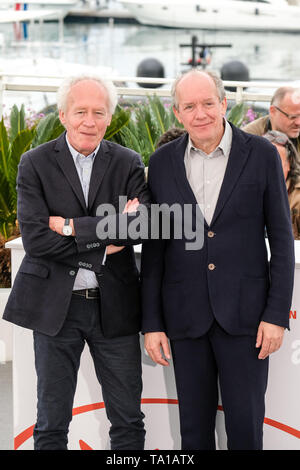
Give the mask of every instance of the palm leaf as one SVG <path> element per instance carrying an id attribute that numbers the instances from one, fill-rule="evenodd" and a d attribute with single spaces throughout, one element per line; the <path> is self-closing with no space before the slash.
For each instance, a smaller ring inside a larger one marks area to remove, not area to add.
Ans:
<path id="1" fill-rule="evenodd" d="M 49 141 L 53 139 L 64 131 L 64 128 L 60 122 L 57 112 L 54 112 L 49 114 L 40 120 L 36 128 L 36 135 L 32 143 L 32 147 L 35 147 L 41 144 Z"/>
<path id="2" fill-rule="evenodd" d="M 227 115 L 227 120 L 229 121 L 236 126 L 239 127 L 241 126 L 244 119 L 245 114 L 247 110 L 245 103 L 240 103 L 233 106 Z"/>
<path id="3" fill-rule="evenodd" d="M 24 106 L 23 103 L 19 112 L 17 105 L 12 106 L 10 117 L 10 124 L 11 126 L 9 135 L 10 137 L 10 141 L 13 141 L 16 137 L 18 133 L 25 129 L 25 113 Z"/>
<path id="4" fill-rule="evenodd" d="M 156 121 L 157 128 L 160 130 L 160 134 L 164 133 L 169 129 L 170 125 L 170 119 L 169 115 L 166 111 L 162 102 L 155 94 L 153 97 L 148 97 L 149 104 L 154 118 Z"/>
<path id="5" fill-rule="evenodd" d="M 16 183 L 17 174 L 19 162 L 22 155 L 24 153 L 30 148 L 31 144 L 36 132 L 34 127 L 30 129 L 25 129 L 18 133 L 11 145 L 11 149 L 9 163 L 9 175 L 8 182 L 9 182 L 12 199 L 12 203 L 15 204 L 17 200 Z"/>
<path id="6" fill-rule="evenodd" d="M 111 140 L 115 134 L 117 134 L 124 127 L 129 123 L 130 117 L 130 112 L 131 111 L 122 109 L 120 106 L 117 106 L 116 110 L 112 118 L 111 122 L 106 131 L 104 138 L 107 140 Z"/>
<path id="7" fill-rule="evenodd" d="M 7 179 L 8 177 L 9 168 L 8 170 L 9 149 L 9 141 L 7 132 L 5 127 L 3 117 L 0 123 L 0 171 L 4 174 Z"/>

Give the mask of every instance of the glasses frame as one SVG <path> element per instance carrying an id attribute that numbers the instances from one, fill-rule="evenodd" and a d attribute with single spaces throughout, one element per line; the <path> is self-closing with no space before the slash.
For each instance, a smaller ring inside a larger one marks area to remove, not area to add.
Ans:
<path id="1" fill-rule="evenodd" d="M 300 114 L 292 115 L 287 113 L 279 108 L 278 106 L 274 105 L 273 105 L 275 109 L 276 109 L 290 120 L 293 121 L 297 119 L 298 118 L 300 118 Z"/>

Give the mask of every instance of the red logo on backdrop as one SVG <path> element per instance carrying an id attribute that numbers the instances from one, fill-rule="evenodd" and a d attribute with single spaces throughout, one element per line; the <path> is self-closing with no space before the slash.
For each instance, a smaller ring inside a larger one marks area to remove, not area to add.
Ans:
<path id="1" fill-rule="evenodd" d="M 300 439 L 300 431 L 291 427 L 274 420 L 268 418 L 264 418 L 264 423 L 282 431 L 295 437 Z M 16 450 L 25 442 L 32 437 L 33 433 L 34 425 L 26 429 L 14 438 L 14 449 Z M 84 413 L 105 408 L 104 402 L 100 402 L 94 404 L 86 405 L 74 408 L 72 415 L 75 416 Z M 178 400 L 176 399 L 145 398 L 141 400 L 141 404 L 165 404 L 178 405 Z M 79 446 L 81 450 L 94 450 L 84 441 L 79 439 Z M 223 406 L 218 406 L 218 411 L 223 411 Z"/>
<path id="2" fill-rule="evenodd" d="M 292 319 L 297 319 L 297 311 L 295 310 L 290 310 L 290 313 L 289 318 Z"/>

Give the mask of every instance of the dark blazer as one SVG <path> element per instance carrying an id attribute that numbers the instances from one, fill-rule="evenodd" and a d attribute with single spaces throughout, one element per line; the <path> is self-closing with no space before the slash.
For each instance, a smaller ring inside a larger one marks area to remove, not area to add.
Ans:
<path id="1" fill-rule="evenodd" d="M 165 331 L 170 339 L 199 337 L 207 331 L 215 318 L 229 334 L 256 334 L 260 320 L 288 327 L 294 275 L 294 247 L 287 194 L 280 158 L 274 146 L 261 137 L 252 136 L 232 126 L 233 134 L 232 147 L 214 215 L 210 225 L 204 223 L 204 247 L 197 251 L 185 250 L 186 239 L 150 241 L 143 245 L 142 262 L 143 332 Z M 196 206 L 196 200 L 186 177 L 184 157 L 188 137 L 186 135 L 159 148 L 151 157 L 148 172 L 148 182 L 153 202 Z M 265 240 L 265 227 L 267 231 L 272 257 L 269 265 Z M 213 269 L 208 268 L 213 264 Z"/>
<path id="2" fill-rule="evenodd" d="M 18 325 L 50 335 L 55 335 L 61 329 L 67 314 L 76 275 L 80 267 L 94 271 L 99 283 L 101 295 L 101 322 L 105 337 L 121 336 L 138 332 L 140 328 L 140 295 L 139 274 L 137 269 L 132 245 L 140 241 L 128 239 L 119 241 L 119 245 L 127 245 L 122 251 L 113 255 L 108 255 L 104 267 L 102 263 L 105 246 L 118 241 L 114 239 L 99 240 L 96 234 L 97 223 L 104 217 L 97 217 L 96 212 L 99 204 L 110 203 L 118 210 L 119 196 L 127 196 L 128 200 L 138 196 L 141 203 L 148 204 L 149 198 L 144 175 L 144 168 L 139 155 L 133 151 L 111 142 L 103 140 L 94 162 L 91 176 L 88 207 L 86 205 L 80 182 L 74 162 L 66 143 L 64 133 L 59 138 L 29 151 L 22 156 L 19 166 L 17 179 L 18 201 L 18 221 L 20 226 L 25 255 L 15 279 L 5 310 L 3 318 Z M 76 238 L 61 236 L 48 227 L 50 215 L 74 218 Z"/>

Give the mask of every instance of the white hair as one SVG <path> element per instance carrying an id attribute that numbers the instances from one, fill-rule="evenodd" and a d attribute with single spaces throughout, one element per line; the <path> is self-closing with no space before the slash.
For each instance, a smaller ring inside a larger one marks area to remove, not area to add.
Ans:
<path id="1" fill-rule="evenodd" d="M 107 93 L 109 110 L 110 114 L 113 114 L 117 105 L 118 101 L 117 91 L 116 88 L 112 82 L 94 75 L 80 75 L 76 76 L 70 77 L 64 79 L 59 88 L 57 92 L 57 104 L 58 110 L 66 111 L 67 103 L 68 96 L 71 89 L 75 84 L 81 81 L 88 80 L 95 81 L 105 89 Z"/>

